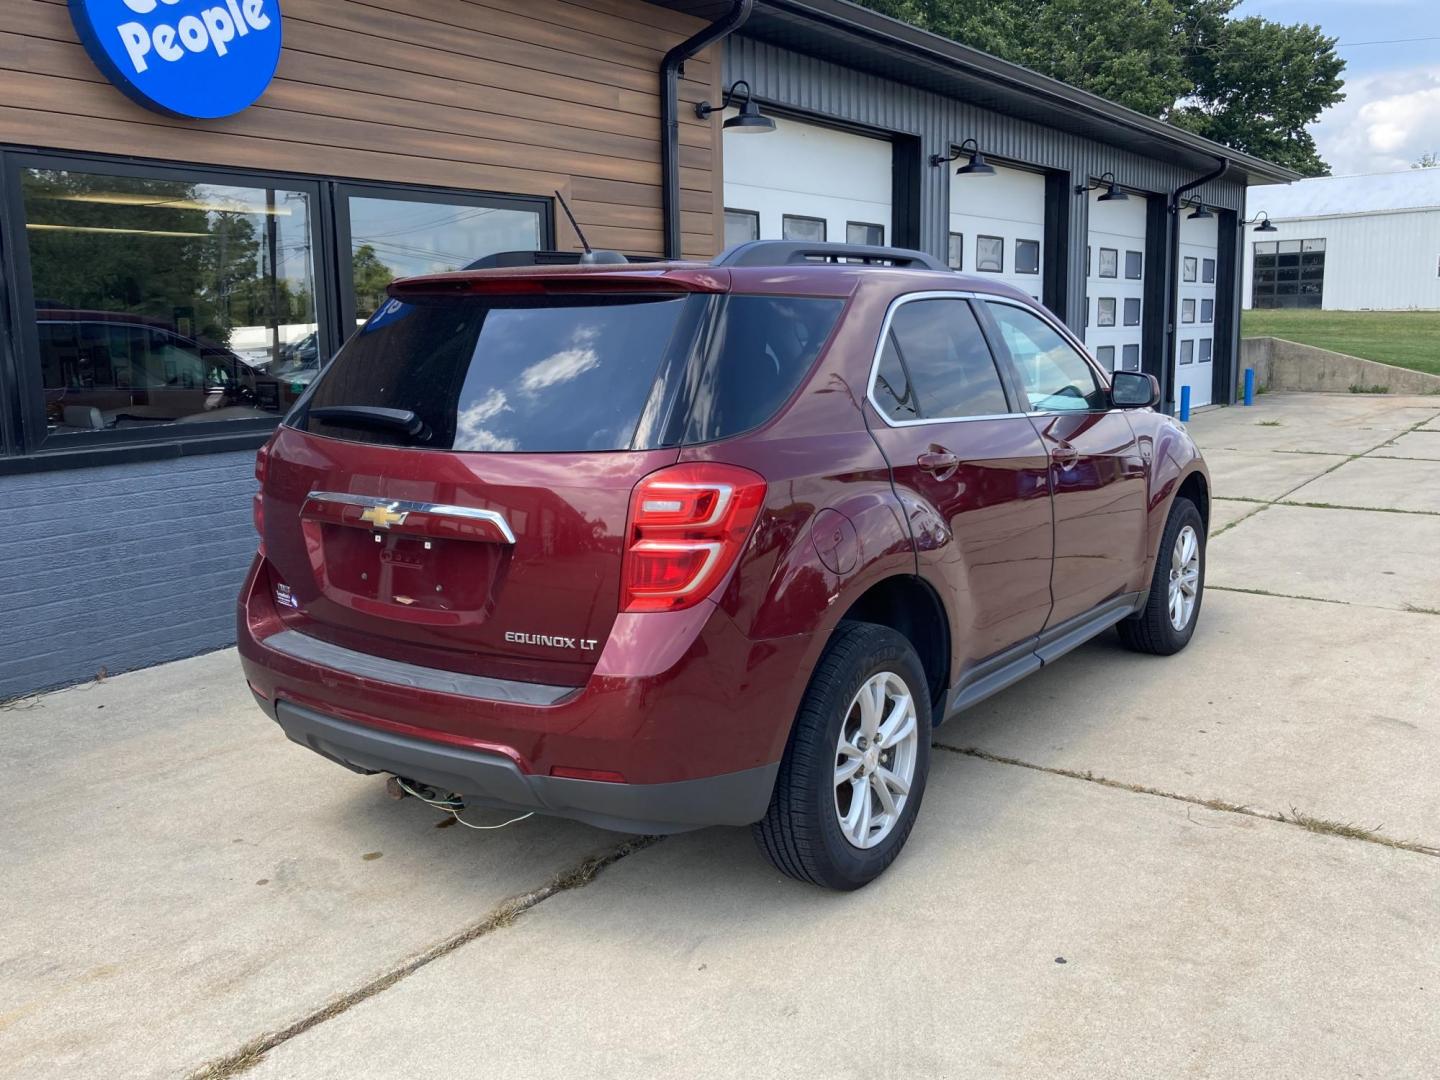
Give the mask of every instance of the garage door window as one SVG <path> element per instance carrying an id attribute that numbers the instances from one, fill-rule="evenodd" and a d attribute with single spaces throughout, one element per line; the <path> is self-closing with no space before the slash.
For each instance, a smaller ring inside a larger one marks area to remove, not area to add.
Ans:
<path id="1" fill-rule="evenodd" d="M 1016 240 L 1015 271 L 1019 274 L 1038 274 L 1040 265 L 1040 242 L 1035 240 L 1022 240 Z"/>
<path id="2" fill-rule="evenodd" d="M 961 271 L 964 267 L 963 253 L 964 247 L 964 237 L 962 233 L 950 232 L 948 238 L 947 263 L 952 270 Z"/>
<path id="3" fill-rule="evenodd" d="M 1099 252 L 1099 264 L 1098 277 L 1103 278 L 1116 278 L 1118 274 L 1118 249 L 1102 248 Z"/>
<path id="4" fill-rule="evenodd" d="M 855 245 L 884 246 L 884 230 L 883 225 L 858 222 L 847 222 L 846 243 Z"/>
<path id="5" fill-rule="evenodd" d="M 1139 251 L 1127 251 L 1125 259 L 1125 278 L 1132 280 L 1140 280 L 1143 275 L 1143 254 Z"/>
<path id="6" fill-rule="evenodd" d="M 726 247 L 757 240 L 760 238 L 759 212 L 745 210 L 726 208 L 724 212 L 725 242 Z"/>
<path id="7" fill-rule="evenodd" d="M 1326 251 L 1324 239 L 1257 242 L 1254 246 L 1252 305 L 1257 308 L 1320 308 L 1322 301 Z"/>
<path id="8" fill-rule="evenodd" d="M 892 421 L 941 420 L 1010 413 L 998 371 L 970 303 L 959 299 L 926 299 L 903 303 L 894 313 L 872 390 L 872 401 Z"/>
<path id="9" fill-rule="evenodd" d="M 782 237 L 786 240 L 805 242 L 824 242 L 827 236 L 825 219 L 790 215 L 784 215 L 782 221 Z"/>
<path id="10" fill-rule="evenodd" d="M 1004 241 L 1001 237 L 981 235 L 977 236 L 976 265 L 977 271 L 1003 273 L 1004 269 Z"/>

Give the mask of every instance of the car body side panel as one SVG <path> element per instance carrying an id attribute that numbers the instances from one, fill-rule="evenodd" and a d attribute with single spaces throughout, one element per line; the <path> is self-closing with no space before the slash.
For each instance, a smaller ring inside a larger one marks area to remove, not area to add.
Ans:
<path id="1" fill-rule="evenodd" d="M 1158 548 L 1174 498 L 1180 487 L 1191 475 L 1199 473 L 1209 494 L 1211 489 L 1209 472 L 1195 443 L 1184 426 L 1169 416 L 1147 409 L 1127 412 L 1143 455 L 1149 464 L 1146 518 L 1147 545 L 1143 571 L 1137 576 L 1135 588 L 1148 588 L 1153 572 Z"/>

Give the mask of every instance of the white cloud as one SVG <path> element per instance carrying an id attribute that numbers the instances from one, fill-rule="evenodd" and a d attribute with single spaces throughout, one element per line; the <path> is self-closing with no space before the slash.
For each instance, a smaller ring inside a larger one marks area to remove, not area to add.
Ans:
<path id="1" fill-rule="evenodd" d="M 596 367 L 600 362 L 598 354 L 593 345 L 598 336 L 598 329 L 591 327 L 582 327 L 572 334 L 571 347 L 557 352 L 526 369 L 520 376 L 519 385 L 522 392 L 533 393 L 558 383 L 568 381 Z"/>
<path id="2" fill-rule="evenodd" d="M 1321 155 L 1329 164 L 1335 176 L 1403 170 L 1427 152 L 1440 152 L 1440 65 L 1349 79 L 1344 87 L 1348 99 L 1324 113 L 1313 131 Z"/>

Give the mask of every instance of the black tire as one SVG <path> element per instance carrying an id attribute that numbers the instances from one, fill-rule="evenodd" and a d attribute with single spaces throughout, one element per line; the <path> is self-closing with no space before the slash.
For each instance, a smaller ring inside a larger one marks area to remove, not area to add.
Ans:
<path id="1" fill-rule="evenodd" d="M 932 724 L 927 680 L 916 650 L 906 638 L 888 627 L 849 621 L 840 625 L 816 668 L 794 723 L 767 813 L 752 829 L 760 849 L 779 870 L 793 878 L 835 890 L 856 890 L 876 878 L 893 862 L 908 838 L 919 810 L 928 773 Z M 863 849 L 850 843 L 842 831 L 837 810 L 835 773 L 840 732 L 860 688 L 882 671 L 898 675 L 916 706 L 915 770 L 908 793 L 888 834 L 872 847 Z"/>
<path id="2" fill-rule="evenodd" d="M 1206 536 L 1204 523 L 1197 507 L 1188 499 L 1178 496 L 1173 503 L 1159 547 L 1149 593 L 1144 609 L 1116 625 L 1123 644 L 1134 651 L 1158 655 L 1173 655 L 1189 643 L 1199 619 L 1203 600 L 1206 565 Z M 1171 620 L 1169 609 L 1169 591 L 1172 556 L 1177 539 L 1187 525 L 1194 529 L 1199 545 L 1198 581 L 1193 609 L 1183 629 L 1177 630 Z"/>

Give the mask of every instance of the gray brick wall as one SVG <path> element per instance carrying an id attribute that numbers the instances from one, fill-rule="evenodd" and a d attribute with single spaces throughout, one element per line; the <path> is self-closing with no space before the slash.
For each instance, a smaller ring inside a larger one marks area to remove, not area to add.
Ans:
<path id="1" fill-rule="evenodd" d="M 0 700 L 94 678 L 101 669 L 113 674 L 233 644 L 234 601 L 257 544 L 251 522 L 254 454 L 249 451 L 0 478 Z"/>

